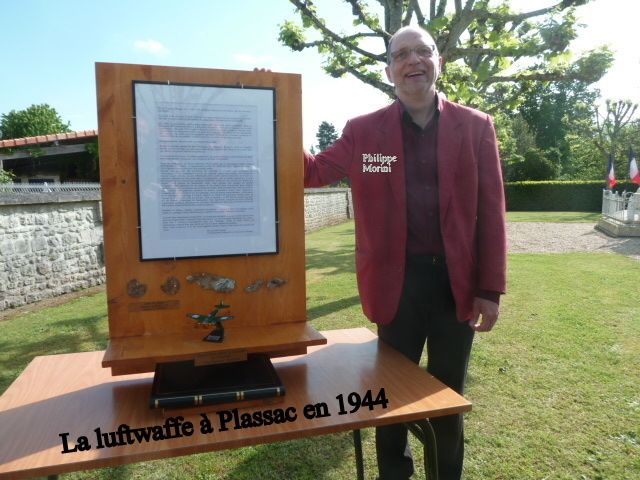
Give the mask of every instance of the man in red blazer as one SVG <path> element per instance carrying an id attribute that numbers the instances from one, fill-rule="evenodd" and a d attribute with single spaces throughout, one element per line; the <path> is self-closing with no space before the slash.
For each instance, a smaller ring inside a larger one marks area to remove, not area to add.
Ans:
<path id="1" fill-rule="evenodd" d="M 394 85 L 398 100 L 375 112 L 352 119 L 346 125 L 341 136 L 330 148 L 314 157 L 305 152 L 305 185 L 311 187 L 329 184 L 346 176 L 350 178 L 355 213 L 357 281 L 363 309 L 368 318 L 378 324 L 378 336 L 418 364 L 426 341 L 429 372 L 462 394 L 474 331 L 490 331 L 497 320 L 499 298 L 506 288 L 506 253 L 505 208 L 501 171 L 494 128 L 490 117 L 484 113 L 450 102 L 436 92 L 436 83 L 442 64 L 433 38 L 419 27 L 403 27 L 390 39 L 386 75 Z M 380 479 L 408 479 L 414 471 L 408 447 L 406 427 L 395 425 L 376 429 L 376 441 Z M 432 419 L 437 441 L 440 479 L 460 479 L 463 460 L 463 431 L 461 414 Z"/>

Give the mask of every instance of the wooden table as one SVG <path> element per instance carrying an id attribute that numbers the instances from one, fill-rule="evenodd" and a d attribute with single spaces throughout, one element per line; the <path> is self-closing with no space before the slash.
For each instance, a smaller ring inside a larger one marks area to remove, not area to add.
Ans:
<path id="1" fill-rule="evenodd" d="M 279 408 L 289 415 L 289 422 L 235 429 L 233 419 L 222 428 L 222 416 L 216 412 L 217 407 L 202 407 L 215 432 L 206 434 L 200 432 L 200 411 L 185 415 L 181 425 L 189 420 L 195 429 L 190 436 L 138 443 L 132 433 L 133 443 L 109 448 L 99 448 L 95 430 L 99 428 L 101 433 L 117 431 L 122 423 L 134 430 L 158 425 L 164 426 L 167 419 L 161 412 L 147 408 L 152 376 L 148 373 L 113 377 L 100 363 L 105 352 L 89 352 L 36 357 L 0 398 L 0 479 L 16 479 L 55 474 L 280 441 L 344 431 L 406 421 L 414 431 L 426 418 L 469 411 L 471 404 L 382 342 L 366 328 L 322 332 L 329 342 L 325 345 L 310 348 L 306 355 L 274 359 L 275 366 L 287 390 L 283 401 L 272 405 L 252 406 L 238 410 L 238 415 Z M 383 387 L 388 403 L 385 409 L 380 403 L 371 409 L 365 406 L 350 414 L 349 394 L 355 392 L 363 399 L 369 390 L 374 400 Z M 63 436 L 66 432 L 67 450 L 74 450 L 79 436 L 85 436 L 90 449 L 63 452 Z M 347 413 L 340 414 L 340 394 Z M 362 474 L 361 457 L 358 464 L 358 474 Z M 355 434 L 357 450 L 360 433 Z M 169 433 L 174 436 L 175 426 Z"/>

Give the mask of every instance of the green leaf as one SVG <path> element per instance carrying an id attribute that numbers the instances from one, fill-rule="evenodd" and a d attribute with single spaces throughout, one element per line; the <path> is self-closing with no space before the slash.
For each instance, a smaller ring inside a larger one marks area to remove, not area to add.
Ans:
<path id="1" fill-rule="evenodd" d="M 17 111 L 13 110 L 6 114 L 3 114 L 0 121 L 0 134 L 2 139 L 8 139 L 67 132 L 70 131 L 70 123 L 63 121 L 55 109 L 47 104 L 40 104 L 38 105 L 32 105 L 26 109 Z"/>
<path id="2" fill-rule="evenodd" d="M 449 19 L 445 16 L 441 17 L 430 20 L 427 24 L 428 30 L 434 32 L 440 31 L 441 30 L 446 27 L 449 23 Z"/>

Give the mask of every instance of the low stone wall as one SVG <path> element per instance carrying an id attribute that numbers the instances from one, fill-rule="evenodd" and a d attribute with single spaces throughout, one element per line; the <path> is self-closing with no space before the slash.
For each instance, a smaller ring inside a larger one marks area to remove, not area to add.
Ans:
<path id="1" fill-rule="evenodd" d="M 0 193 L 0 311 L 101 284 L 105 282 L 105 274 L 103 258 L 103 237 L 100 193 L 96 191 L 72 193 L 63 192 L 47 193 Z M 350 190 L 345 188 L 305 189 L 305 231 L 310 232 L 319 228 L 344 222 L 353 217 Z"/>
<path id="2" fill-rule="evenodd" d="M 315 189 L 305 189 L 305 232 L 310 232 L 320 228 L 345 222 L 353 217 L 353 208 L 351 198 L 351 191 L 347 188 L 317 188 Z"/>
<path id="3" fill-rule="evenodd" d="M 105 279 L 102 251 L 103 234 L 100 201 L 100 194 L 96 192 L 84 192 L 79 194 L 61 193 L 17 194 L 0 194 L 0 310 L 18 306 L 104 283 Z"/>

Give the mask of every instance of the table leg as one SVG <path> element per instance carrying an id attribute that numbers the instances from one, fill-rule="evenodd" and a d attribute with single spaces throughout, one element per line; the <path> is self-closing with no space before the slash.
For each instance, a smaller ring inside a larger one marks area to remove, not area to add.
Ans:
<path id="1" fill-rule="evenodd" d="M 359 429 L 353 431 L 353 435 L 355 451 L 356 460 L 357 478 L 359 480 L 364 480 L 364 473 L 363 456 L 362 449 L 361 434 Z"/>
<path id="2" fill-rule="evenodd" d="M 424 465 L 426 477 L 431 480 L 438 480 L 437 455 L 437 449 L 434 431 L 433 428 L 428 419 L 411 422 L 406 424 L 407 428 L 414 434 L 423 445 L 424 451 Z"/>

